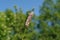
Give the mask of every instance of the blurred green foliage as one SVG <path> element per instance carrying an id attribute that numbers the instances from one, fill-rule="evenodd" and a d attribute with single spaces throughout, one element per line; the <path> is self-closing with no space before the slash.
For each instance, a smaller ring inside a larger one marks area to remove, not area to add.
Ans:
<path id="1" fill-rule="evenodd" d="M 27 30 L 25 24 L 25 23 L 28 16 L 29 12 L 31 12 L 29 9 L 26 13 L 26 14 L 22 12 L 24 11 L 20 8 L 19 12 L 16 6 L 14 6 L 15 10 L 15 12 L 14 12 L 10 9 L 6 9 L 5 12 L 0 12 L 0 40 L 60 40 L 60 0 L 44 0 L 44 4 L 43 2 L 42 8 L 41 6 L 39 11 L 40 13 L 40 15 L 38 16 L 35 15 L 35 13 L 32 19 L 28 28 Z"/>

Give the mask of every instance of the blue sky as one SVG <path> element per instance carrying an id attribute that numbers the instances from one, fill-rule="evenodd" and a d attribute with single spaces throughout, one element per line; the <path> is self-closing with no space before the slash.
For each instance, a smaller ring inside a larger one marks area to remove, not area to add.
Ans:
<path id="1" fill-rule="evenodd" d="M 33 8 L 35 8 L 35 14 L 37 14 L 38 16 L 39 10 L 39 6 L 41 6 L 43 2 L 43 0 L 0 0 L 0 11 L 4 11 L 8 8 L 12 9 L 14 12 L 14 7 L 12 6 L 17 5 L 18 9 L 21 8 L 23 9 L 23 12 L 27 12 L 25 11 L 30 10 Z"/>

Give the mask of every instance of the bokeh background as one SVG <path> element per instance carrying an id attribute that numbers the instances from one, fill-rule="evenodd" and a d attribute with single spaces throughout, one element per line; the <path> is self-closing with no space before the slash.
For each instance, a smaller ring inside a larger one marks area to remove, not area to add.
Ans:
<path id="1" fill-rule="evenodd" d="M 0 0 L 0 40 L 60 40 L 60 0 Z M 32 18 L 28 27 L 29 28 L 26 28 L 25 23 L 27 19 L 28 15 L 34 8 L 34 12 L 33 10 L 34 14 Z"/>

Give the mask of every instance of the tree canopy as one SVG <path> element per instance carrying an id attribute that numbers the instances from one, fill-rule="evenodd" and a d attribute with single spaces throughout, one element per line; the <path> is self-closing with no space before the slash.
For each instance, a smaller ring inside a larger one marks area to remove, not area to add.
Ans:
<path id="1" fill-rule="evenodd" d="M 40 16 L 38 16 L 34 14 L 34 16 L 33 16 L 31 21 L 30 22 L 29 27 L 28 25 L 28 29 L 26 28 L 25 23 L 29 14 L 30 11 L 31 13 L 31 10 L 29 10 L 25 13 L 23 11 L 21 7 L 19 11 L 18 10 L 16 6 L 14 6 L 15 12 L 14 11 L 10 9 L 6 9 L 4 12 L 0 12 L 0 40 L 60 40 L 60 0 L 44 0 L 43 4 L 40 8 L 39 13 L 40 11 L 39 15 Z M 33 11 L 34 11 L 34 7 L 32 10 Z"/>

